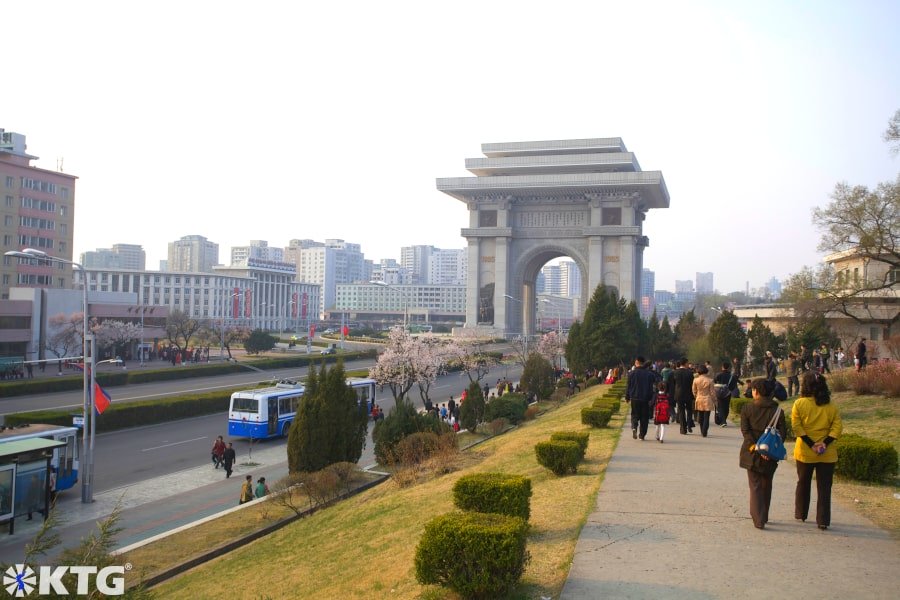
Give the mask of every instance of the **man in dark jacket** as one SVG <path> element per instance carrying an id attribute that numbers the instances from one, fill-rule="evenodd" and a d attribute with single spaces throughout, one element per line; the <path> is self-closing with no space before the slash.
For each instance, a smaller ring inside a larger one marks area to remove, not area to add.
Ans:
<path id="1" fill-rule="evenodd" d="M 856 357 L 858 361 L 856 366 L 858 371 L 865 370 L 867 363 L 867 348 L 865 342 L 866 338 L 861 338 L 861 340 L 858 344 L 857 348 Z"/>
<path id="2" fill-rule="evenodd" d="M 644 440 L 649 426 L 650 410 L 650 404 L 656 393 L 657 375 L 649 369 L 643 357 L 638 356 L 635 360 L 633 369 L 628 376 L 628 380 L 625 398 L 626 402 L 631 402 L 631 410 L 633 438 Z"/>
<path id="3" fill-rule="evenodd" d="M 236 461 L 236 455 L 232 442 L 228 442 L 227 447 L 223 454 L 223 463 L 225 470 L 226 474 L 226 478 L 230 478 L 233 471 L 233 466 Z"/>
<path id="4" fill-rule="evenodd" d="M 674 397 L 677 409 L 678 421 L 680 425 L 680 434 L 686 434 L 692 432 L 694 424 L 693 419 L 694 399 L 692 390 L 694 375 L 692 369 L 688 368 L 688 362 L 686 358 L 681 358 L 678 363 L 678 367 L 673 374 L 674 384 Z"/>

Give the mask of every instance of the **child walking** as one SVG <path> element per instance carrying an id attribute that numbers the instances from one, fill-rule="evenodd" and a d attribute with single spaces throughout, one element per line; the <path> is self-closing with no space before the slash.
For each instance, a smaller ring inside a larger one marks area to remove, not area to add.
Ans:
<path id="1" fill-rule="evenodd" d="M 669 422 L 670 414 L 670 410 L 669 397 L 667 393 L 667 387 L 665 382 L 658 383 L 658 391 L 653 401 L 654 406 L 651 407 L 654 415 L 654 423 L 656 426 L 656 438 L 660 443 L 664 442 L 665 425 Z"/>

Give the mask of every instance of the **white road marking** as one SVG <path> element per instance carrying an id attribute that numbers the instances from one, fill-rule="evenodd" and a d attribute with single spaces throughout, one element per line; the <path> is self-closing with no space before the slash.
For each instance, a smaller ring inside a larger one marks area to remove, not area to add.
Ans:
<path id="1" fill-rule="evenodd" d="M 195 438 L 178 442 L 171 443 L 149 448 L 143 449 L 140 451 L 144 452 L 163 448 L 201 440 L 205 439 L 209 436 L 204 436 Z"/>

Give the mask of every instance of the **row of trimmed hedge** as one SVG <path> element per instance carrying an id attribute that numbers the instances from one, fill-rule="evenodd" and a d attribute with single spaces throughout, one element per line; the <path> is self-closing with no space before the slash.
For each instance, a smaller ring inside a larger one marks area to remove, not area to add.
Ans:
<path id="1" fill-rule="evenodd" d="M 248 367 L 263 370 L 271 370 L 306 366 L 312 363 L 318 364 L 324 362 L 333 363 L 339 359 L 350 360 L 365 358 L 373 358 L 378 355 L 374 349 L 331 355 L 306 354 L 300 355 L 257 359 L 244 361 L 194 365 L 182 367 L 149 368 L 111 372 L 97 372 L 95 376 L 97 382 L 105 388 L 131 384 L 203 377 L 244 372 Z M 83 374 L 59 377 L 6 381 L 0 383 L 0 396 L 7 397 L 77 390 L 83 387 Z"/>
<path id="2" fill-rule="evenodd" d="M 154 401 L 128 402 L 112 402 L 110 406 L 97 420 L 97 432 L 104 432 L 166 422 L 217 413 L 222 413 L 224 422 L 228 410 L 231 392 L 249 388 L 245 385 L 229 389 L 164 398 Z M 15 426 L 37 423 L 71 426 L 74 410 L 69 409 L 52 409 L 10 414 L 5 415 L 4 422 L 6 426 Z"/>
<path id="3" fill-rule="evenodd" d="M 436 517 L 426 524 L 424 533 L 416 549 L 414 562 L 417 580 L 423 584 L 438 584 L 452 589 L 464 598 L 492 598 L 504 596 L 521 576 L 529 558 L 526 548 L 528 528 L 527 519 L 530 513 L 531 481 L 526 477 L 500 473 L 480 473 L 461 477 L 453 487 L 454 504 L 461 510 Z"/>
<path id="4" fill-rule="evenodd" d="M 624 395 L 625 387 L 623 383 L 617 382 L 601 397 L 595 400 L 591 406 L 582 408 L 581 415 L 581 420 L 582 424 L 589 425 L 593 427 L 606 427 L 614 414 L 619 413 L 621 406 L 621 399 Z"/>

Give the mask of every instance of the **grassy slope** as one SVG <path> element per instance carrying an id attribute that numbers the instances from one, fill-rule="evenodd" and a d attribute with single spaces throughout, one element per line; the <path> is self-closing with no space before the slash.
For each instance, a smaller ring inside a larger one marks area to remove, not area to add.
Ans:
<path id="1" fill-rule="evenodd" d="M 207 598 L 239 589 L 241 597 L 368 598 L 389 595 L 393 598 L 453 597 L 439 588 L 424 588 L 415 581 L 413 566 L 414 551 L 425 524 L 432 516 L 453 510 L 451 488 L 458 477 L 469 472 L 502 471 L 527 475 L 532 479 L 533 489 L 529 550 L 532 557 L 518 591 L 529 596 L 557 596 L 564 584 L 579 533 L 594 504 L 606 464 L 613 453 L 623 415 L 615 418 L 609 429 L 593 430 L 587 456 L 577 475 L 557 478 L 536 463 L 532 446 L 560 429 L 582 429 L 579 409 L 604 392 L 607 386 L 596 386 L 542 417 L 502 436 L 494 438 L 464 454 L 459 471 L 400 490 L 392 483 L 385 484 L 293 525 L 157 588 L 162 598 Z"/>

